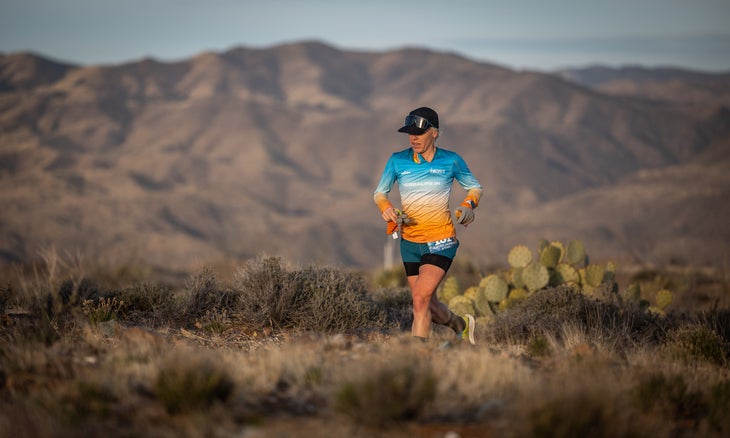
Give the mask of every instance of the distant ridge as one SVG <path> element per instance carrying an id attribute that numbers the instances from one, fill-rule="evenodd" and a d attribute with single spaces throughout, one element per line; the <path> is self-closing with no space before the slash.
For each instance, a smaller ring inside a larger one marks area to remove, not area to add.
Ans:
<path id="1" fill-rule="evenodd" d="M 726 263 L 730 228 L 725 216 L 730 183 L 724 173 L 730 157 L 730 116 L 725 93 L 730 87 L 729 76 L 670 70 L 576 70 L 550 74 L 519 72 L 455 55 L 411 47 L 385 52 L 344 51 L 320 42 L 303 42 L 258 49 L 239 47 L 220 53 L 208 52 L 174 63 L 149 59 L 109 66 L 76 66 L 25 53 L 0 56 L 0 201 L 5 208 L 0 221 L 0 261 L 18 264 L 36 259 L 39 248 L 50 245 L 120 262 L 133 260 L 166 269 L 186 269 L 226 259 L 275 254 L 296 262 L 318 262 L 360 269 L 378 268 L 383 260 L 384 226 L 372 202 L 372 192 L 389 153 L 407 147 L 407 138 L 395 132 L 406 111 L 426 104 L 437 109 L 444 123 L 439 146 L 460 152 L 487 190 L 473 226 L 460 231 L 461 253 L 480 263 L 503 263 L 507 249 L 518 243 L 533 244 L 537 236 L 553 239 L 582 238 L 595 256 L 640 263 L 677 262 L 706 265 Z"/>

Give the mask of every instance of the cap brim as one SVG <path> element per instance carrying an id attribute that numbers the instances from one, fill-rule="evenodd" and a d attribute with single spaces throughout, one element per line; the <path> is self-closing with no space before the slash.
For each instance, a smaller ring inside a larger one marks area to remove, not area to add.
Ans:
<path id="1" fill-rule="evenodd" d="M 414 125 L 409 125 L 407 126 L 403 126 L 402 128 L 398 129 L 398 132 L 406 133 L 412 135 L 421 135 L 425 133 L 429 128 L 421 129 L 417 127 Z"/>

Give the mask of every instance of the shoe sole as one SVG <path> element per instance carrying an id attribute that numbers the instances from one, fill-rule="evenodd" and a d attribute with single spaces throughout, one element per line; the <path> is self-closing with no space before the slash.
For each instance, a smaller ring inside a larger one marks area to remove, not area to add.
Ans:
<path id="1" fill-rule="evenodd" d="M 468 327 L 468 340 L 470 344 L 475 345 L 474 331 L 475 329 L 475 319 L 472 315 L 468 314 L 466 315 Z"/>

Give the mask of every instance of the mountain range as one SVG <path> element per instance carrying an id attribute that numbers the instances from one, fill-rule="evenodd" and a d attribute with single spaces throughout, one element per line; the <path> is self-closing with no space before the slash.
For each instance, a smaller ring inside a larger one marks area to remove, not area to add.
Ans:
<path id="1" fill-rule="evenodd" d="M 516 244 L 538 245 L 536 241 L 582 239 L 594 258 L 647 265 L 674 264 L 727 267 L 730 236 L 730 75 L 671 69 L 593 67 L 547 73 L 514 70 L 451 53 L 415 48 L 376 52 L 342 50 L 321 42 L 307 41 L 264 48 L 239 47 L 223 52 L 207 52 L 175 63 L 146 59 L 114 65 L 79 66 L 28 52 L 0 56 L 0 264 L 25 263 L 38 259 L 39 252 L 50 246 L 109 264 L 138 263 L 159 269 L 182 271 L 226 260 L 272 255 L 297 263 L 322 263 L 360 270 L 382 267 L 389 237 L 371 196 L 390 153 L 409 147 L 406 135 L 396 132 L 409 110 L 426 105 L 439 111 L 442 132 L 436 146 L 459 152 L 486 190 L 472 226 L 459 229 L 462 256 L 481 264 L 505 264 L 507 251 Z M 457 204 L 465 193 L 456 186 L 451 200 Z"/>

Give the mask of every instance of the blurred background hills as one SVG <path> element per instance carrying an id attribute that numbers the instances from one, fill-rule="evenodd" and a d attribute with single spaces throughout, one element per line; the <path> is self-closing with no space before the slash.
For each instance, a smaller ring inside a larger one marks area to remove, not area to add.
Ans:
<path id="1" fill-rule="evenodd" d="M 486 189 L 473 226 L 459 229 L 462 253 L 480 264 L 504 263 L 509 248 L 520 243 L 535 245 L 538 239 L 583 239 L 593 257 L 633 263 L 727 266 L 730 254 L 730 74 L 642 67 L 565 69 L 549 73 L 518 71 L 445 52 L 412 48 L 378 52 L 343 50 L 314 40 L 258 49 L 239 47 L 170 63 L 149 59 L 112 65 L 78 66 L 28 52 L 0 55 L 0 264 L 23 263 L 37 259 L 39 249 L 50 246 L 116 262 L 135 261 L 165 270 L 187 270 L 223 260 L 252 257 L 264 253 L 300 263 L 320 262 L 358 270 L 382 267 L 387 236 L 371 195 L 389 154 L 407 147 L 407 136 L 395 132 L 409 110 L 426 104 L 440 113 L 442 131 L 438 146 L 459 152 Z M 454 202 L 460 201 L 464 191 L 454 188 Z"/>

